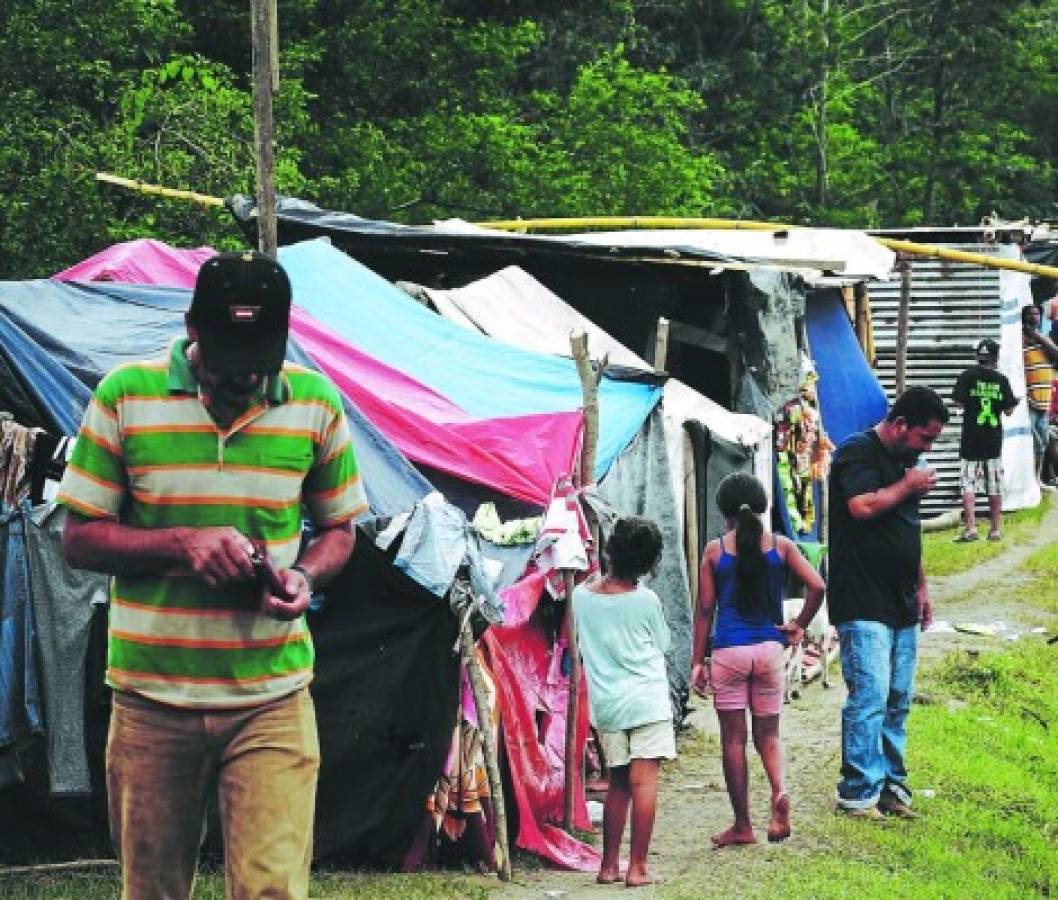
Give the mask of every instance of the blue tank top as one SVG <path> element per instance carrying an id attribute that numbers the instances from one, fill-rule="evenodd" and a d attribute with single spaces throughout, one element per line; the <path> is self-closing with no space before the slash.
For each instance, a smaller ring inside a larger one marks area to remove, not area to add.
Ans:
<path id="1" fill-rule="evenodd" d="M 785 565 L 775 545 L 764 554 L 767 568 L 766 579 L 770 616 L 765 621 L 744 617 L 735 606 L 737 557 L 727 552 L 721 540 L 721 555 L 713 569 L 717 592 L 717 608 L 716 625 L 713 644 L 714 649 L 755 644 L 774 640 L 785 645 L 786 639 L 776 626 L 783 622 L 783 610 Z"/>

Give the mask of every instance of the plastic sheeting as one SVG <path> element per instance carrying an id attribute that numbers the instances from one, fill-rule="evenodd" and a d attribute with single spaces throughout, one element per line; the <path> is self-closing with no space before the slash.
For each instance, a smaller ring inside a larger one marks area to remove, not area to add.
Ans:
<path id="1" fill-rule="evenodd" d="M 1005 270 L 1000 270 L 1000 345 L 999 370 L 1008 377 L 1015 396 L 1022 399 L 1011 415 L 1001 417 L 1004 431 L 1002 454 L 1003 480 L 1003 506 L 1005 510 L 1038 506 L 1041 499 L 1040 487 L 1035 475 L 1034 450 L 1027 404 L 1022 338 L 1021 309 L 1032 302 L 1030 279 L 1026 274 Z M 1017 248 L 1012 246 L 1008 255 L 1017 257 Z"/>
<path id="2" fill-rule="evenodd" d="M 26 378 L 26 389 L 32 392 L 64 434 L 75 435 L 91 390 L 105 373 L 117 365 L 163 354 L 172 339 L 184 333 L 183 314 L 190 302 L 190 291 L 125 285 L 85 285 L 41 280 L 26 282 L 0 282 L 0 345 Z M 371 508 L 376 515 L 392 515 L 408 509 L 432 488 L 361 414 L 347 403 L 346 411 Z M 287 356 L 297 362 L 312 366 L 312 361 L 291 341 Z"/>
<path id="3" fill-rule="evenodd" d="M 838 290 L 834 289 L 814 292 L 807 305 L 807 328 L 809 345 L 819 376 L 817 391 L 824 430 L 836 447 L 848 437 L 876 424 L 884 418 L 888 405 L 884 389 L 864 357 Z"/>
<path id="4" fill-rule="evenodd" d="M 562 672 L 561 657 L 565 643 L 552 641 L 544 627 L 538 604 L 531 613 L 525 604 L 520 610 L 530 616 L 519 626 L 488 629 L 481 640 L 496 685 L 518 822 L 517 846 L 538 854 L 563 868 L 592 872 L 600 865 L 598 852 L 559 828 L 564 808 L 564 743 L 569 680 Z M 583 760 L 589 724 L 586 681 L 582 678 L 579 690 L 577 726 L 575 732 L 575 759 Z M 584 793 L 582 766 L 575 767 L 573 825 L 586 831 L 591 828 Z M 521 587 L 522 595 L 530 595 L 533 584 L 542 587 L 542 578 Z"/>
<path id="5" fill-rule="evenodd" d="M 54 278 L 67 281 L 110 281 L 128 284 L 155 285 L 178 287 L 192 287 L 202 264 L 217 253 L 214 249 L 205 246 L 192 249 L 184 249 L 173 247 L 164 242 L 152 239 L 138 239 L 112 245 L 92 256 L 56 274 Z"/>
<path id="6" fill-rule="evenodd" d="M 581 430 L 582 414 L 578 411 L 486 419 L 476 419 L 431 387 L 369 356 L 297 308 L 291 315 L 291 332 L 319 366 L 388 438 L 409 458 L 439 470 L 496 489 L 517 498 L 538 504 L 545 503 L 552 485 L 559 475 L 571 471 Z"/>
<path id="7" fill-rule="evenodd" d="M 291 280 L 297 306 L 363 352 L 420 383 L 429 386 L 474 419 L 497 419 L 580 410 L 583 391 L 573 361 L 518 349 L 452 324 L 421 306 L 389 282 L 319 238 L 280 248 L 279 257 Z M 662 396 L 657 385 L 606 378 L 599 385 L 600 429 L 595 471 L 599 478 L 638 431 L 649 412 Z"/>
<path id="8" fill-rule="evenodd" d="M 599 487 L 600 494 L 611 503 L 619 515 L 645 516 L 658 524 L 663 540 L 663 554 L 657 571 L 644 581 L 659 596 L 672 639 L 665 656 L 674 721 L 681 722 L 687 702 L 693 636 L 692 603 L 688 584 L 683 540 L 673 497 L 660 412 L 655 411 L 637 438 L 615 463 Z"/>

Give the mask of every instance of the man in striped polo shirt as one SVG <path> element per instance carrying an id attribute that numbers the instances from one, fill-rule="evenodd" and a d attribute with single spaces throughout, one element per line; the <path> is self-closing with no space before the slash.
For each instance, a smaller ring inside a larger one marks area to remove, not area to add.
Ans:
<path id="1" fill-rule="evenodd" d="M 338 391 L 325 375 L 284 362 L 290 303 L 290 283 L 280 265 L 259 253 L 219 254 L 201 267 L 187 318 L 187 339 L 176 340 L 164 358 L 119 366 L 101 381 L 88 408 L 57 499 L 69 509 L 63 548 L 71 565 L 112 574 L 107 680 L 114 693 L 107 753 L 107 781 L 111 831 L 122 865 L 125 898 L 190 897 L 203 833 L 207 794 L 216 784 L 222 821 L 228 896 L 307 897 L 319 748 L 314 710 L 308 692 L 315 655 L 304 615 L 312 591 L 340 572 L 354 548 L 354 519 L 367 507 Z M 312 541 L 302 541 L 303 507 L 316 527 Z"/>
<path id="2" fill-rule="evenodd" d="M 1023 328 L 1023 355 L 1026 383 L 1026 396 L 1033 438 L 1036 477 L 1042 481 L 1042 467 L 1049 440 L 1049 414 L 1056 366 L 1058 362 L 1058 345 L 1040 332 L 1041 316 L 1039 308 L 1031 303 L 1021 309 Z"/>

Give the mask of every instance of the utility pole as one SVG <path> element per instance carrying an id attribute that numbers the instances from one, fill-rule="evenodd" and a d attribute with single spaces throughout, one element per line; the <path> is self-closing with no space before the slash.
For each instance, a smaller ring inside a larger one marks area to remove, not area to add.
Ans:
<path id="1" fill-rule="evenodd" d="M 259 250 L 274 259 L 277 255 L 277 243 L 276 200 L 274 178 L 273 95 L 278 85 L 278 34 L 276 0 L 251 0 L 252 33 L 253 104 L 255 133 L 256 187 L 258 242 Z"/>

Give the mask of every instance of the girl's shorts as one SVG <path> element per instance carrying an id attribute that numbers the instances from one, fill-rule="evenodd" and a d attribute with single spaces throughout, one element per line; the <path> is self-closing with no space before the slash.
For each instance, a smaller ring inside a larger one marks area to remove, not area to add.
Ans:
<path id="1" fill-rule="evenodd" d="M 780 714 L 783 703 L 783 645 L 774 640 L 760 643 L 716 649 L 712 652 L 711 679 L 714 690 L 714 705 L 717 710 L 730 711 L 750 709 L 753 716 L 770 716 Z"/>
<path id="2" fill-rule="evenodd" d="M 676 755 L 675 737 L 672 719 L 668 719 L 614 732 L 600 732 L 606 766 L 617 767 L 628 765 L 632 759 L 674 759 Z"/>

